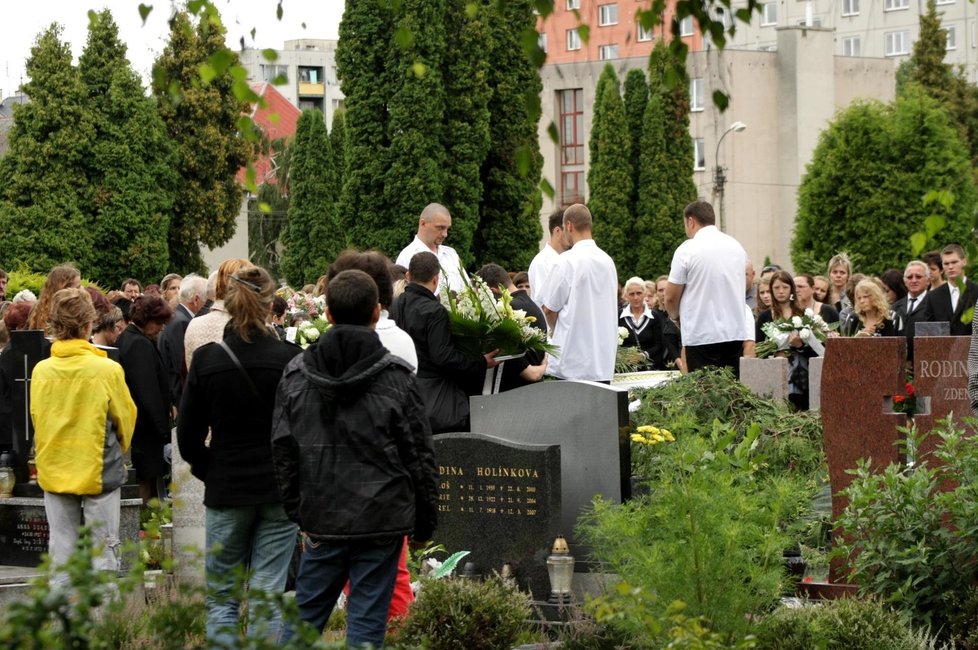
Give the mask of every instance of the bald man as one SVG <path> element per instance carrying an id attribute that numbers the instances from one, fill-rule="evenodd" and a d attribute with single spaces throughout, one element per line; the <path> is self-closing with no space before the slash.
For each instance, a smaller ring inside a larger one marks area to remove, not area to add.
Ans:
<path id="1" fill-rule="evenodd" d="M 406 269 L 414 255 L 420 252 L 431 252 L 437 256 L 440 268 L 440 276 L 439 288 L 447 285 L 452 291 L 459 292 L 467 282 L 458 255 L 454 249 L 443 244 L 449 233 L 452 223 L 452 218 L 447 208 L 439 203 L 432 203 L 425 207 L 420 216 L 417 234 L 412 242 L 400 252 L 396 260 L 396 264 Z"/>

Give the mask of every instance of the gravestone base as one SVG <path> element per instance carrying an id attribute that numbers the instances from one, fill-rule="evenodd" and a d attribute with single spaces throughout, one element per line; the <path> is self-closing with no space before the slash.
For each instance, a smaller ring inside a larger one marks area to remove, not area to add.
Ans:
<path id="1" fill-rule="evenodd" d="M 190 464 L 183 460 L 179 453 L 178 444 L 173 444 L 172 449 L 172 478 L 173 484 L 171 489 L 173 533 L 174 572 L 179 580 L 200 584 L 204 583 L 204 558 L 206 547 L 206 509 L 203 504 L 204 484 L 190 473 Z"/>
<path id="2" fill-rule="evenodd" d="M 779 357 L 761 359 L 745 357 L 740 359 L 740 381 L 749 388 L 756 395 L 770 399 L 787 400 L 788 396 L 788 359 Z"/>

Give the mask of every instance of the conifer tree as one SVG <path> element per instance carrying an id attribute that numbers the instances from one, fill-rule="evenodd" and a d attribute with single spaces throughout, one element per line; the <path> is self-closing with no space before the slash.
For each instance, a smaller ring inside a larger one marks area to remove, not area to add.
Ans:
<path id="1" fill-rule="evenodd" d="M 612 65 L 606 64 L 602 71 L 595 86 L 592 110 L 592 117 L 589 143 L 589 168 L 587 176 L 587 184 L 589 192 L 592 184 L 591 170 L 596 165 L 600 166 L 600 160 L 601 150 L 597 143 L 599 135 L 602 131 L 602 121 L 604 117 L 603 103 L 606 96 L 605 92 L 608 85 L 614 85 L 616 91 L 620 94 L 620 83 Z"/>
<path id="2" fill-rule="evenodd" d="M 335 181 L 332 162 L 331 147 L 322 112 L 318 110 L 307 110 L 300 116 L 291 155 L 289 178 L 289 203 L 287 224 L 282 234 L 283 251 L 280 269 L 291 285 L 298 286 L 314 282 L 324 273 L 340 251 L 347 246 L 345 236 L 335 224 Z"/>
<path id="3" fill-rule="evenodd" d="M 79 60 L 79 72 L 86 87 L 97 135 L 88 164 L 88 176 L 94 199 L 87 209 L 95 241 L 93 266 L 86 274 L 108 286 L 119 286 L 126 277 L 137 277 L 149 281 L 162 277 L 169 269 L 167 235 L 176 182 L 174 149 L 152 99 L 146 96 L 140 80 L 126 59 L 126 46 L 118 39 L 118 29 L 108 9 L 90 16 L 88 42 Z"/>
<path id="4" fill-rule="evenodd" d="M 69 261 L 76 263 L 84 275 L 90 271 L 93 255 L 94 240 L 85 211 L 93 197 L 84 171 L 96 134 L 94 119 L 86 101 L 86 92 L 77 69 L 72 63 L 72 53 L 68 43 L 61 41 L 61 26 L 53 24 L 36 38 L 25 66 L 29 80 L 21 88 L 32 101 L 15 107 L 15 123 L 9 134 L 9 150 L 0 161 L 0 177 L 4 178 L 0 192 L 0 231 L 4 243 L 0 247 L 0 264 L 8 268 L 23 264 L 38 272 L 47 272 L 52 266 Z"/>
<path id="5" fill-rule="evenodd" d="M 335 194 L 337 205 L 337 219 L 339 219 L 339 202 L 345 180 L 347 139 L 345 123 L 345 111 L 341 109 L 334 111 L 329 134 L 332 156 L 332 166 L 334 171 L 335 185 Z M 344 223 L 339 224 L 345 228 L 350 224 Z"/>
<path id="6" fill-rule="evenodd" d="M 281 278 L 280 238 L 286 222 L 289 203 L 288 182 L 292 149 L 291 140 L 278 139 L 268 143 L 268 151 L 275 163 L 275 173 L 273 179 L 267 176 L 259 186 L 257 195 L 249 201 L 248 212 L 248 221 L 249 259 L 255 264 L 264 268 L 275 278 Z"/>
<path id="7" fill-rule="evenodd" d="M 348 231 L 353 245 L 359 248 L 378 247 L 389 255 L 396 255 L 403 244 L 397 236 L 390 237 L 390 215 L 385 203 L 384 188 L 389 156 L 388 106 L 394 84 L 387 66 L 394 25 L 394 14 L 388 2 L 348 2 L 339 29 L 340 38 L 336 54 L 338 74 L 345 99 L 345 127 L 347 135 L 346 164 L 339 212 L 348 223 Z M 384 239 L 375 236 L 385 227 L 389 230 Z M 397 217 L 410 221 L 407 216 Z"/>
<path id="8" fill-rule="evenodd" d="M 682 217 L 684 206 L 696 198 L 696 189 L 693 180 L 693 149 L 689 131 L 689 106 L 688 83 L 684 65 L 661 40 L 653 50 L 650 60 L 650 99 L 645 116 L 645 131 L 641 152 L 640 215 L 638 222 L 639 256 L 637 271 L 644 277 L 655 277 L 668 271 L 674 251 L 685 238 Z"/>
<path id="9" fill-rule="evenodd" d="M 539 215 L 542 202 L 539 186 L 542 157 L 539 150 L 536 119 L 531 119 L 530 105 L 539 105 L 542 84 L 538 72 L 522 49 L 522 40 L 528 36 L 535 38 L 535 17 L 532 3 L 528 0 L 508 0 L 504 3 L 492 3 L 488 20 L 491 43 L 487 56 L 491 64 L 488 83 L 491 89 L 490 148 L 482 167 L 483 194 L 480 225 L 473 242 L 475 260 L 497 262 L 508 270 L 525 270 L 538 249 L 543 232 Z"/>
<path id="10" fill-rule="evenodd" d="M 446 0 L 445 31 L 450 35 L 452 46 L 445 49 L 443 67 L 446 102 L 443 136 L 448 178 L 443 201 L 452 214 L 452 229 L 447 243 L 456 249 L 463 265 L 470 265 L 475 261 L 472 251 L 472 242 L 480 220 L 479 210 L 483 192 L 481 168 L 490 144 L 490 115 L 488 104 L 491 93 L 487 82 L 490 64 L 485 54 L 489 46 L 485 12 L 481 11 L 472 16 L 466 11 L 470 0 Z"/>
<path id="11" fill-rule="evenodd" d="M 169 40 L 154 66 L 153 89 L 159 111 L 177 151 L 179 180 L 168 237 L 172 271 L 180 272 L 203 271 L 203 262 L 199 246 L 216 247 L 228 241 L 233 234 L 237 216 L 241 208 L 242 190 L 236 178 L 237 172 L 246 165 L 255 150 L 239 131 L 239 117 L 250 109 L 247 102 L 237 99 L 233 91 L 233 82 L 228 66 L 237 63 L 237 56 L 224 46 L 225 29 L 213 16 L 201 18 L 195 28 L 186 12 L 178 12 L 171 20 Z M 224 64 L 210 67 L 215 76 L 207 82 L 201 79 L 202 64 L 214 60 Z"/>
<path id="12" fill-rule="evenodd" d="M 649 92 L 645 72 L 637 68 L 629 71 L 624 84 L 624 100 L 629 139 L 629 163 L 631 168 L 632 190 L 629 205 L 629 210 L 634 220 L 638 218 L 639 212 L 639 203 L 638 194 L 640 185 L 641 153 L 641 146 L 645 112 L 648 102 Z"/>
<path id="13" fill-rule="evenodd" d="M 594 236 L 600 247 L 610 254 L 614 260 L 621 282 L 634 274 L 636 251 L 629 238 L 634 225 L 629 209 L 629 202 L 632 186 L 627 117 L 616 74 L 609 63 L 600 77 L 606 81 L 597 85 L 602 89 L 602 96 L 596 99 L 595 121 L 600 126 L 591 132 L 590 147 L 591 160 L 597 159 L 598 163 L 589 165 L 588 182 L 589 195 L 588 206 L 593 218 Z"/>

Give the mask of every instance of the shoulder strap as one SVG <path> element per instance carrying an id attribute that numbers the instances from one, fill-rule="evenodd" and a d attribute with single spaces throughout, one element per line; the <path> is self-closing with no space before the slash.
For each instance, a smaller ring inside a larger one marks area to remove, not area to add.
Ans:
<path id="1" fill-rule="evenodd" d="M 219 344 L 220 346 L 227 354 L 237 368 L 254 395 L 263 402 L 266 401 L 257 388 L 238 358 L 223 339 Z"/>

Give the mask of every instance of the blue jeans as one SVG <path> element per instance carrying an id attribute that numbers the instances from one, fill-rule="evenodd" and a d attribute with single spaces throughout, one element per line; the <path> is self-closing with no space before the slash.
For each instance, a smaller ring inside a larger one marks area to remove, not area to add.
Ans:
<path id="1" fill-rule="evenodd" d="M 386 631 L 387 616 L 394 587 L 404 536 L 381 539 L 344 542 L 314 542 L 307 539 L 296 582 L 296 600 L 301 618 L 320 632 L 324 629 L 341 591 L 349 579 L 350 591 L 347 603 L 347 644 L 353 648 L 369 644 L 376 648 L 382 648 Z"/>
<path id="2" fill-rule="evenodd" d="M 296 545 L 298 526 L 288 519 L 281 504 L 272 504 L 206 509 L 206 542 L 207 552 L 205 563 L 208 590 L 206 599 L 207 607 L 207 636 L 211 646 L 233 648 L 238 646 L 239 618 L 240 603 L 235 593 L 236 582 L 243 588 L 244 570 L 250 568 L 247 576 L 249 588 L 262 590 L 269 594 L 282 594 L 286 583 L 289 564 Z M 271 602 L 272 609 L 269 618 L 261 621 L 251 620 L 248 629 L 249 636 L 262 636 L 277 641 L 280 637 L 281 611 Z"/>

